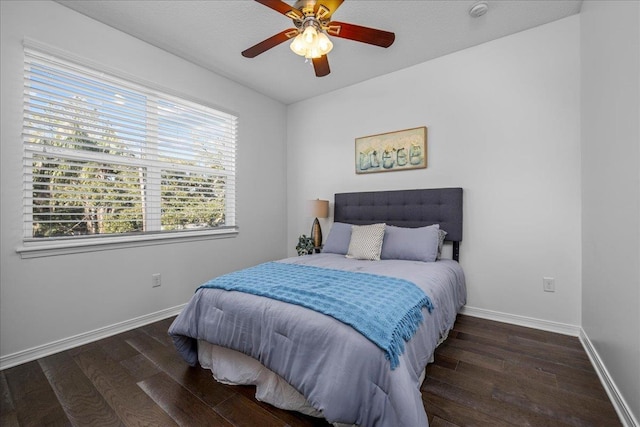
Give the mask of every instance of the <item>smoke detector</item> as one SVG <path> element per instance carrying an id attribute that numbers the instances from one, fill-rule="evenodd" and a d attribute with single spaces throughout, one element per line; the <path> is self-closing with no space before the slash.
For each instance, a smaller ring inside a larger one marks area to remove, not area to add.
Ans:
<path id="1" fill-rule="evenodd" d="M 469 15 L 472 17 L 476 18 L 481 16 L 485 14 L 488 10 L 488 5 L 486 1 L 477 1 L 479 2 L 474 3 L 469 10 Z"/>

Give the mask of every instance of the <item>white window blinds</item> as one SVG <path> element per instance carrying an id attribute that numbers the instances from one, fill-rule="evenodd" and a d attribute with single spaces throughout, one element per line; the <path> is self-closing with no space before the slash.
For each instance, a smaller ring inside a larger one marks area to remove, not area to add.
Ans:
<path id="1" fill-rule="evenodd" d="M 102 73 L 26 48 L 25 52 L 23 141 L 24 145 L 24 219 L 25 239 L 60 238 L 137 233 L 149 233 L 235 227 L 235 167 L 237 120 L 235 116 Z"/>

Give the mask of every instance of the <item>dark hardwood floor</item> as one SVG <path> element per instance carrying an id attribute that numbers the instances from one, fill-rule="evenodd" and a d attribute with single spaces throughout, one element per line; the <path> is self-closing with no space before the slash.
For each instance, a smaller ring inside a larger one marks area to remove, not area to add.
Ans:
<path id="1" fill-rule="evenodd" d="M 215 382 L 208 371 L 198 368 L 189 368 L 176 353 L 166 332 L 172 320 L 168 319 L 0 372 L 0 426 L 140 426 L 327 426 L 326 421 L 278 409 L 254 399 L 255 388 L 248 386 L 226 386 Z M 422 387 L 423 400 L 432 427 L 457 426 L 617 426 L 620 422 L 599 380 L 577 338 L 571 337 L 460 315 L 454 329 L 445 343 L 438 348 L 435 360 L 427 369 L 427 377 Z"/>

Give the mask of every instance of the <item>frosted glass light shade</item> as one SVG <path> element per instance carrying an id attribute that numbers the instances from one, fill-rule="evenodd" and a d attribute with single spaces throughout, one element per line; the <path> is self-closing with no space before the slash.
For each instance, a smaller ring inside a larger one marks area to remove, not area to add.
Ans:
<path id="1" fill-rule="evenodd" d="M 303 38 L 302 34 L 298 34 L 290 45 L 291 50 L 298 55 L 303 56 L 305 56 L 307 48 Z"/>
<path id="2" fill-rule="evenodd" d="M 318 35 L 318 48 L 320 52 L 321 55 L 325 55 L 331 51 L 333 47 L 333 44 L 325 33 L 321 32 Z"/>

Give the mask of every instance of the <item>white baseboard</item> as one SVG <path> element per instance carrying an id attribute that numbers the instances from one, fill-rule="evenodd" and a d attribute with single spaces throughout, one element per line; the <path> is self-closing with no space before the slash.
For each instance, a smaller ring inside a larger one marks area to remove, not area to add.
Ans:
<path id="1" fill-rule="evenodd" d="M 630 410 L 628 405 L 618 389 L 584 330 L 578 326 L 556 322 L 549 321 L 517 315 L 478 308 L 466 306 L 459 312 L 462 314 L 526 327 L 578 337 L 590 360 L 623 425 L 626 427 L 640 427 L 638 421 Z"/>
<path id="2" fill-rule="evenodd" d="M 578 337 L 581 329 L 579 326 L 545 320 L 523 316 L 466 306 L 464 306 L 460 312 L 461 314 L 517 325 L 552 332 Z"/>
<path id="3" fill-rule="evenodd" d="M 24 363 L 95 341 L 152 323 L 179 314 L 187 304 L 180 305 L 156 312 L 83 333 L 46 344 L 0 357 L 0 370 L 2 370 Z"/>
<path id="4" fill-rule="evenodd" d="M 592 364 L 620 419 L 620 420 L 625 427 L 636 427 L 640 426 L 639 421 L 635 418 L 623 396 L 622 396 L 592 343 L 584 330 L 580 328 L 579 338 Z"/>

